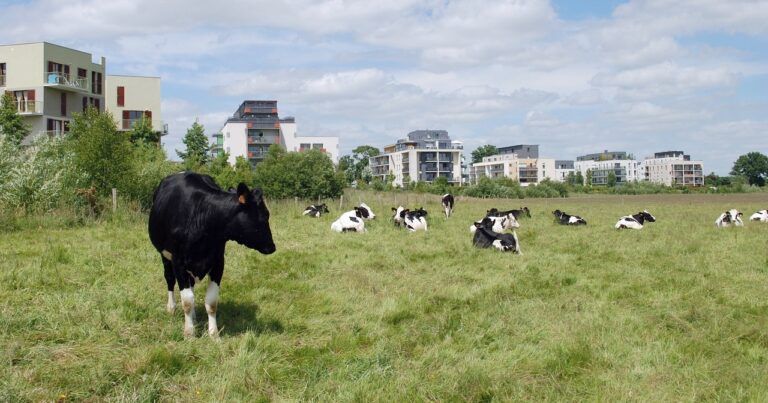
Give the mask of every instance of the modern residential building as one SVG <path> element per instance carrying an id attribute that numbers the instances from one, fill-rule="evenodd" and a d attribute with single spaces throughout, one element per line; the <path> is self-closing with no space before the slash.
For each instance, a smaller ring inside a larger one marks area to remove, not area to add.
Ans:
<path id="1" fill-rule="evenodd" d="M 539 157 L 539 145 L 533 145 L 521 144 L 519 145 L 515 145 L 497 148 L 499 154 L 516 154 L 518 158 L 525 159 L 535 159 Z"/>
<path id="2" fill-rule="evenodd" d="M 104 81 L 106 60 L 102 57 L 99 63 L 93 63 L 92 54 L 44 42 L 22 44 L 0 45 L 0 92 L 8 92 L 13 95 L 19 112 L 33 135 L 46 134 L 51 136 L 60 135 L 68 131 L 70 122 L 75 112 L 81 112 L 91 105 L 100 110 L 104 110 Z"/>
<path id="3" fill-rule="evenodd" d="M 578 157 L 574 164 L 575 171 L 581 172 L 586 181 L 588 171 L 591 173 L 591 185 L 607 185 L 609 175 L 612 171 L 616 177 L 616 184 L 620 184 L 640 180 L 640 174 L 639 165 L 632 155 L 622 151 L 615 151 L 611 152 L 607 151 L 600 153 L 589 154 Z"/>
<path id="4" fill-rule="evenodd" d="M 574 160 L 555 160 L 555 180 L 561 182 L 565 182 L 569 174 L 575 174 Z"/>
<path id="5" fill-rule="evenodd" d="M 123 114 L 125 110 L 137 111 L 138 115 L 152 117 L 154 129 L 167 133 L 160 121 L 160 78 L 109 76 L 110 83 L 115 82 L 115 88 L 108 88 L 106 69 L 106 59 L 102 56 L 98 62 L 93 62 L 93 56 L 89 53 L 45 42 L 21 44 L 0 45 L 0 92 L 7 92 L 13 95 L 18 110 L 34 136 L 45 134 L 50 136 L 61 135 L 67 132 L 74 113 L 83 112 L 89 105 L 101 111 L 108 110 L 116 116 L 118 128 L 123 129 Z M 117 87 L 124 87 L 123 99 L 125 106 L 118 106 L 119 96 Z M 129 118 L 136 115 L 128 113 Z"/>
<path id="6" fill-rule="evenodd" d="M 168 133 L 167 125 L 163 123 L 161 113 L 161 81 L 159 77 L 150 77 L 115 75 L 107 75 L 105 89 L 106 108 L 114 115 L 118 130 L 126 131 L 132 129 L 134 125 L 142 119 L 150 120 L 154 131 L 160 132 L 164 135 Z"/>
<path id="7" fill-rule="evenodd" d="M 311 149 L 318 149 L 328 154 L 334 163 L 338 163 L 339 153 L 339 144 L 338 137 L 328 136 L 324 137 L 298 136 L 294 117 L 280 119 L 276 100 L 246 100 L 238 107 L 233 116 L 228 119 L 219 133 L 213 135 L 214 141 L 212 152 L 214 156 L 221 152 L 225 152 L 229 154 L 228 162 L 234 166 L 237 156 L 246 157 L 254 166 L 263 160 L 272 144 L 280 145 L 289 151 L 305 151 Z"/>
<path id="8" fill-rule="evenodd" d="M 483 157 L 481 162 L 471 164 L 469 171 L 469 183 L 476 184 L 482 177 L 497 178 L 505 177 L 519 182 L 519 160 L 516 154 L 499 154 L 497 155 Z"/>
<path id="9" fill-rule="evenodd" d="M 665 151 L 656 153 L 651 157 L 646 157 L 641 164 L 641 178 L 650 182 L 662 184 L 669 186 L 675 185 L 694 186 L 704 186 L 703 161 L 691 161 L 690 155 L 686 155 L 683 151 Z"/>
<path id="10" fill-rule="evenodd" d="M 394 176 L 393 185 L 402 186 L 413 181 L 430 182 L 441 176 L 446 178 L 449 183 L 462 184 L 462 164 L 461 156 L 464 145 L 459 141 L 452 141 L 446 130 L 418 130 L 409 132 L 406 139 L 399 139 L 397 143 L 385 146 L 383 154 L 369 159 L 369 165 L 375 177 L 385 181 L 390 174 Z"/>

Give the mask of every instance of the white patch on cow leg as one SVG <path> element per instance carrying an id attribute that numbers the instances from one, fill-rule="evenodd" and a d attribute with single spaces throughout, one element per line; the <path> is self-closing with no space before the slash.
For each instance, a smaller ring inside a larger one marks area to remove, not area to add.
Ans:
<path id="1" fill-rule="evenodd" d="M 208 316 L 208 335 L 214 338 L 219 338 L 216 317 L 219 293 L 220 288 L 216 282 L 211 281 L 208 286 L 205 299 L 205 305 Z"/>
<path id="2" fill-rule="evenodd" d="M 174 292 L 172 291 L 168 291 L 168 300 L 166 308 L 167 308 L 167 312 L 172 314 L 175 311 L 176 305 L 174 297 Z"/>
<path id="3" fill-rule="evenodd" d="M 181 290 L 180 294 L 181 298 L 181 303 L 183 308 L 185 320 L 184 325 L 184 336 L 188 338 L 190 337 L 194 337 L 194 293 L 191 287 Z"/>
<path id="4" fill-rule="evenodd" d="M 172 254 L 167 250 L 162 250 L 161 255 L 167 260 L 171 261 L 172 259 Z"/>

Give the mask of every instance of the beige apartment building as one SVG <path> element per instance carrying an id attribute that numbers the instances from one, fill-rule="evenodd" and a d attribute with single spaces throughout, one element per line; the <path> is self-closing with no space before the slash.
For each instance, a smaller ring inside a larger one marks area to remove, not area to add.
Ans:
<path id="1" fill-rule="evenodd" d="M 469 183 L 476 184 L 482 177 L 497 178 L 505 177 L 519 182 L 519 160 L 516 154 L 499 154 L 485 157 L 484 156 L 481 162 L 471 164 L 469 170 Z"/>
<path id="2" fill-rule="evenodd" d="M 0 92 L 10 93 L 13 97 L 19 113 L 29 127 L 33 137 L 40 135 L 57 136 L 67 132 L 73 116 L 91 106 L 101 111 L 107 110 L 114 114 L 120 129 L 130 128 L 130 124 L 123 123 L 126 110 L 128 123 L 138 116 L 152 117 L 154 129 L 163 132 L 163 127 L 160 123 L 160 79 L 155 77 L 136 77 L 116 76 L 108 82 L 115 88 L 107 88 L 106 61 L 102 56 L 97 62 L 93 62 L 93 56 L 89 53 L 45 42 L 0 45 Z M 123 91 L 123 106 L 118 106 L 120 99 L 118 91 Z"/>
<path id="3" fill-rule="evenodd" d="M 641 164 L 642 179 L 655 183 L 663 184 L 667 186 L 679 185 L 696 187 L 704 185 L 703 162 L 699 160 L 691 160 L 690 155 L 686 155 L 683 151 L 665 151 L 656 153 L 651 157 L 646 157 Z"/>
<path id="4" fill-rule="evenodd" d="M 368 158 L 373 177 L 387 182 L 389 174 L 393 176 L 393 186 L 403 186 L 411 182 L 432 182 L 439 177 L 444 177 L 450 183 L 460 185 L 462 181 L 462 172 L 461 155 L 463 148 L 463 142 L 451 140 L 446 130 L 418 130 L 409 132 L 406 139 L 399 139 L 396 143 L 384 147 L 382 155 Z"/>
<path id="5" fill-rule="evenodd" d="M 151 122 L 153 130 L 167 135 L 168 130 L 167 125 L 163 123 L 161 113 L 161 81 L 159 77 L 130 76 L 118 75 L 107 75 L 105 89 L 106 108 L 113 114 L 119 130 L 129 130 L 142 119 L 146 119 Z"/>

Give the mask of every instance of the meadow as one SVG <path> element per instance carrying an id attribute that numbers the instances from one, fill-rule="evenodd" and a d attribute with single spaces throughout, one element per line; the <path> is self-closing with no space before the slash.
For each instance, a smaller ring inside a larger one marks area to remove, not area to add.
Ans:
<path id="1" fill-rule="evenodd" d="M 197 287 L 197 338 L 183 339 L 181 309 L 172 316 L 165 312 L 166 295 L 160 258 L 147 239 L 145 214 L 124 211 L 94 222 L 72 223 L 50 214 L 0 228 L 0 401 L 161 400 L 183 401 L 262 400 L 411 401 L 603 400 L 616 401 L 768 400 L 768 224 L 748 223 L 742 228 L 715 229 L 714 220 L 724 210 L 735 207 L 747 215 L 768 207 L 768 194 L 613 196 L 512 200 L 458 198 L 454 217 L 442 216 L 438 196 L 347 192 L 345 210 L 355 201 L 366 201 L 377 215 L 365 234 L 335 234 L 328 228 L 340 213 L 338 200 L 330 204 L 331 214 L 316 220 L 300 215 L 307 202 L 270 201 L 271 225 L 278 251 L 269 257 L 229 242 L 218 316 L 222 339 L 217 342 L 205 336 L 206 316 L 202 301 L 207 281 Z M 490 207 L 507 209 L 528 206 L 534 216 L 522 220 L 518 230 L 523 256 L 472 248 L 468 227 Z M 390 208 L 407 201 L 410 207 L 424 206 L 429 212 L 429 232 L 409 233 L 394 228 L 389 220 Z M 616 231 L 612 227 L 620 216 L 647 209 L 658 219 L 640 231 Z M 586 218 L 587 227 L 565 227 L 554 224 L 551 211 L 557 208 Z"/>

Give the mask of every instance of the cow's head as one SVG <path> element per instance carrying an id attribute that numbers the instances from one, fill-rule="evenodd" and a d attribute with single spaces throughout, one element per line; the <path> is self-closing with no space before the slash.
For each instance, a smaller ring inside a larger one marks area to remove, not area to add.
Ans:
<path id="1" fill-rule="evenodd" d="M 241 244 L 265 254 L 270 254 L 276 251 L 269 224 L 269 212 L 264 202 L 261 189 L 256 188 L 251 190 L 243 183 L 239 183 L 237 190 L 237 212 L 229 228 L 230 238 Z"/>
<path id="2" fill-rule="evenodd" d="M 318 211 L 319 211 L 322 213 L 329 213 L 329 211 L 325 203 L 321 204 L 316 206 Z"/>
<path id="3" fill-rule="evenodd" d="M 726 211 L 723 216 L 722 221 L 723 222 L 729 223 L 732 222 L 732 217 L 730 211 Z"/>
<path id="4" fill-rule="evenodd" d="M 418 216 L 426 216 L 428 215 L 427 211 L 422 208 L 424 207 L 419 207 L 418 209 L 414 210 L 414 213 Z"/>
<path id="5" fill-rule="evenodd" d="M 654 216 L 650 214 L 647 210 L 645 210 L 639 213 L 644 217 L 645 221 L 651 222 L 655 222 L 656 220 Z"/>
<path id="6" fill-rule="evenodd" d="M 530 210 L 526 207 L 521 207 L 521 211 L 528 217 L 530 218 L 531 217 Z"/>
<path id="7" fill-rule="evenodd" d="M 554 212 L 553 210 L 553 215 L 558 218 L 562 217 L 563 213 L 563 212 L 558 209 L 557 208 Z"/>
<path id="8" fill-rule="evenodd" d="M 492 208 L 486 211 L 486 216 L 494 216 L 498 214 L 499 210 L 496 208 Z"/>
<path id="9" fill-rule="evenodd" d="M 356 216 L 362 218 L 365 220 L 375 219 L 375 215 L 368 205 L 364 204 L 366 203 L 361 203 L 359 207 L 354 207 L 354 209 Z"/>
<path id="10" fill-rule="evenodd" d="M 491 231 L 494 225 L 494 220 L 488 217 L 486 217 L 479 221 L 475 222 L 474 224 L 477 229 L 485 229 Z"/>

